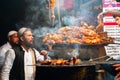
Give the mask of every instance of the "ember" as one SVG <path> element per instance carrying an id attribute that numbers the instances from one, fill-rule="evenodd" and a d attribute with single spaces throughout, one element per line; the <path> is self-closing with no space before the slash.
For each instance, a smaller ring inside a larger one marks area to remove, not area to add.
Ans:
<path id="1" fill-rule="evenodd" d="M 69 60 L 62 59 L 58 59 L 48 60 L 40 62 L 41 65 L 75 65 L 80 64 L 81 60 L 79 59 L 77 59 L 73 57 L 74 58 L 72 58 Z"/>

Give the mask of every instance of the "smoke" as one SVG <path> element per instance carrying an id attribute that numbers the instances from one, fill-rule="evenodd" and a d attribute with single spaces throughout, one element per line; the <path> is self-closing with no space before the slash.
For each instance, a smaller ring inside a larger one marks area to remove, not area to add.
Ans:
<path id="1" fill-rule="evenodd" d="M 102 1 L 100 0 L 88 0 L 82 1 L 84 0 L 68 0 L 70 1 L 62 0 L 55 0 L 56 2 L 56 4 L 54 10 L 55 19 L 54 22 L 54 26 L 51 26 L 51 24 L 50 17 L 51 17 L 50 13 L 50 9 L 47 8 L 47 5 L 46 0 L 26 0 L 26 3 L 27 7 L 26 5 L 25 16 L 25 24 L 26 24 L 32 28 L 35 36 L 36 35 L 42 36 L 51 31 L 53 31 L 48 29 L 52 29 L 55 28 L 55 29 L 65 26 L 80 26 L 80 22 L 83 21 L 87 22 L 88 24 L 96 26 L 97 24 L 97 17 L 96 17 L 102 10 L 102 6 L 101 8 Z M 45 29 L 48 31 L 43 31 L 43 29 Z M 37 30 L 38 32 L 36 32 Z M 36 34 L 34 33 L 38 33 Z M 38 34 L 39 32 L 40 34 Z"/>
<path id="2" fill-rule="evenodd" d="M 51 15 L 50 13 L 50 9 L 48 9 L 47 5 L 49 4 L 45 2 L 47 1 L 45 0 L 26 0 L 26 3 L 27 7 L 26 5 L 25 16 L 25 24 L 29 26 L 33 30 L 33 34 L 35 37 L 35 45 L 37 45 L 39 47 L 41 43 L 41 37 L 43 37 L 48 33 L 54 33 L 54 31 L 64 26 L 80 26 L 80 22 L 83 21 L 89 24 L 90 25 L 96 26 L 98 21 L 97 20 L 97 16 L 102 10 L 102 0 L 55 0 L 56 2 L 54 10 L 55 19 L 54 20 L 54 24 L 53 26 L 50 20 Z"/>

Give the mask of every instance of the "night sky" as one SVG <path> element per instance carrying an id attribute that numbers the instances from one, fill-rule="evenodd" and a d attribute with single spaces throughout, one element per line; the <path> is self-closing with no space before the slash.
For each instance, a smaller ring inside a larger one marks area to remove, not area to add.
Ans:
<path id="1" fill-rule="evenodd" d="M 13 30 L 11 29 L 17 30 L 16 25 L 18 23 L 21 21 L 24 21 L 25 9 L 26 3 L 25 5 L 25 0 L 1 0 L 0 5 L 0 29 L 1 27 L 0 32 L 0 45 L 4 44 L 6 41 L 8 31 Z"/>

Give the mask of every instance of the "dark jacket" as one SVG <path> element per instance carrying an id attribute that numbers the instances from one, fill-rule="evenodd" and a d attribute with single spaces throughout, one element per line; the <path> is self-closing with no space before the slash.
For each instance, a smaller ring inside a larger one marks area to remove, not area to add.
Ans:
<path id="1" fill-rule="evenodd" d="M 9 80 L 25 80 L 24 66 L 24 52 L 20 46 L 15 47 L 13 48 L 15 52 L 15 59 L 13 63 L 12 70 L 11 68 Z"/>

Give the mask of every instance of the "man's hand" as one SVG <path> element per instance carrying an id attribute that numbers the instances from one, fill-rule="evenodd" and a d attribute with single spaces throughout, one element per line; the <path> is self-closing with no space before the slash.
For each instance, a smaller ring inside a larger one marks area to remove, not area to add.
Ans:
<path id="1" fill-rule="evenodd" d="M 103 14 L 105 13 L 102 12 L 98 14 L 97 19 L 100 20 L 103 18 Z"/>
<path id="2" fill-rule="evenodd" d="M 112 65 L 114 66 L 116 71 L 119 71 L 120 71 L 120 64 L 116 64 Z M 116 76 L 115 77 L 116 79 L 120 78 L 120 72 L 118 72 Z"/>
<path id="3" fill-rule="evenodd" d="M 41 52 L 40 53 L 45 56 L 46 54 L 47 56 L 47 51 L 45 50 L 41 50 Z"/>
<path id="4" fill-rule="evenodd" d="M 119 71 L 120 69 L 120 64 L 116 64 L 112 65 L 114 66 L 116 71 Z"/>

